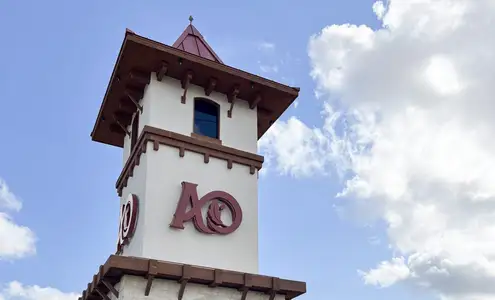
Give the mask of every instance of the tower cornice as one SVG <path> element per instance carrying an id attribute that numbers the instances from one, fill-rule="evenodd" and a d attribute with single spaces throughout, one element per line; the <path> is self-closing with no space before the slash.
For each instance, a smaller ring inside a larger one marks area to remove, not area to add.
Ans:
<path id="1" fill-rule="evenodd" d="M 240 70 L 219 62 L 196 55 L 186 51 L 163 44 L 138 35 L 131 31 L 127 30 L 96 121 L 91 135 L 93 140 L 114 146 L 123 147 L 126 132 L 123 128 L 129 125 L 129 115 L 139 108 L 139 103 L 152 74 L 156 74 L 158 82 L 166 76 L 182 81 L 187 74 L 190 84 L 204 87 L 205 95 L 213 91 L 228 95 L 237 88 L 238 92 L 236 97 L 241 100 L 249 102 L 249 108 L 257 110 L 258 118 L 258 139 L 262 136 L 268 129 L 294 101 L 298 97 L 299 88 L 292 87 Z M 181 101 L 181 99 L 167 99 L 167 101 Z"/>
<path id="2" fill-rule="evenodd" d="M 263 156 L 225 146 L 213 141 L 204 140 L 194 135 L 188 136 L 162 129 L 149 126 L 144 126 L 137 143 L 123 168 L 119 177 L 116 183 L 116 188 L 120 197 L 122 195 L 122 191 L 127 185 L 128 179 L 133 176 L 134 168 L 140 164 L 142 154 L 149 150 L 147 144 L 152 144 L 153 151 L 158 151 L 161 145 L 177 148 L 177 155 L 181 157 L 185 156 L 187 152 L 192 152 L 203 155 L 204 159 L 204 163 L 209 163 L 210 158 L 217 158 L 225 161 L 225 168 L 231 169 L 235 163 L 246 167 L 246 171 L 252 175 L 261 169 L 264 160 Z"/>

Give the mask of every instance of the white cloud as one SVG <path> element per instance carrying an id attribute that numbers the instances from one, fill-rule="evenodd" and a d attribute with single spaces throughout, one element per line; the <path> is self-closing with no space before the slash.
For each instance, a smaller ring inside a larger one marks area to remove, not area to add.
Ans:
<path id="1" fill-rule="evenodd" d="M 35 235 L 28 227 L 20 226 L 14 222 L 11 216 L 4 212 L 0 212 L 0 260 L 7 259 L 19 259 L 29 255 L 32 255 L 36 253 L 35 243 L 36 239 Z M 18 211 L 22 208 L 22 204 L 19 198 L 15 194 L 11 192 L 6 182 L 0 178 L 0 207 L 2 207 L 13 210 Z"/>
<path id="2" fill-rule="evenodd" d="M 0 208 L 4 208 L 13 210 L 18 211 L 22 208 L 22 204 L 21 200 L 16 197 L 10 190 L 5 181 L 1 178 L 0 179 Z"/>
<path id="3" fill-rule="evenodd" d="M 368 272 L 358 271 L 363 277 L 366 283 L 369 284 L 379 285 L 383 287 L 387 287 L 392 285 L 396 282 L 407 278 L 410 276 L 410 272 L 409 268 L 405 265 L 403 257 L 398 258 L 394 258 L 390 261 L 385 261 L 381 263 L 377 269 L 371 270 Z"/>
<path id="4" fill-rule="evenodd" d="M 30 286 L 24 285 L 17 281 L 13 281 L 6 285 L 6 287 L 1 291 L 0 296 L 0 300 L 76 300 L 80 295 L 73 293 L 64 293 L 57 289 L 50 287 L 41 287 L 36 285 Z"/>
<path id="5" fill-rule="evenodd" d="M 0 260 L 5 259 L 19 259 L 36 253 L 36 249 L 35 245 L 36 239 L 35 234 L 27 227 L 16 224 L 8 214 L 0 211 Z M 26 286 L 17 281 L 13 281 L 1 288 L 0 289 L 0 300 L 74 300 L 78 299 L 79 295 L 72 293 L 64 293 L 54 288 L 48 287 L 41 287 L 36 285 L 32 286 Z M 0 178 L 0 207 L 11 210 L 20 211 L 22 207 L 22 202 L 18 196 L 11 192 L 6 182 Z"/>
<path id="6" fill-rule="evenodd" d="M 385 14 L 386 10 L 386 7 L 383 1 L 376 1 L 373 5 L 372 7 L 377 17 L 377 18 L 381 20 Z"/>
<path id="7" fill-rule="evenodd" d="M 296 118 L 276 123 L 260 142 L 260 149 L 267 153 L 273 169 L 285 174 L 305 176 L 332 171 L 348 175 L 339 197 L 345 198 L 368 215 L 386 223 L 388 240 L 394 253 L 390 260 L 378 263 L 376 267 L 362 274 L 365 283 L 385 287 L 400 282 L 428 290 L 442 299 L 464 300 L 495 299 L 495 242 L 495 141 L 492 137 L 495 129 L 493 86 L 495 82 L 495 40 L 488 37 L 495 35 L 495 2 L 491 0 L 389 0 L 386 8 L 383 2 L 374 5 L 374 10 L 384 27 L 375 31 L 364 25 L 330 25 L 310 39 L 308 51 L 312 65 L 311 75 L 317 83 L 320 100 L 331 95 L 324 105 L 322 128 L 310 128 Z"/>
<path id="8" fill-rule="evenodd" d="M 262 42 L 258 44 L 258 49 L 263 51 L 270 52 L 274 51 L 276 47 L 274 43 L 266 42 Z"/>
<path id="9" fill-rule="evenodd" d="M 302 175 L 310 175 L 316 172 L 324 172 L 324 161 L 320 161 L 316 158 L 324 156 L 322 152 L 325 147 L 324 143 L 326 142 L 321 130 L 317 129 L 310 129 L 295 117 L 291 117 L 287 122 L 279 121 L 272 125 L 269 130 L 260 141 L 258 146 L 264 152 L 265 158 L 265 165 L 264 169 L 269 169 L 275 163 L 277 169 L 280 173 L 293 175 L 297 176 Z"/>
<path id="10" fill-rule="evenodd" d="M 0 259 L 18 259 L 26 256 L 35 254 L 36 252 L 35 244 L 36 240 L 34 233 L 27 227 L 17 225 L 7 214 L 0 212 Z"/>

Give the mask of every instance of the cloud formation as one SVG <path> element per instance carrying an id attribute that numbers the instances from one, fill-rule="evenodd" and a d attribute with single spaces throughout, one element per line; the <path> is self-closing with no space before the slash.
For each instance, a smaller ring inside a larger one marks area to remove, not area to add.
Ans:
<path id="1" fill-rule="evenodd" d="M 274 43 L 266 42 L 262 42 L 258 44 L 258 49 L 263 51 L 270 52 L 274 51 L 276 47 Z"/>
<path id="2" fill-rule="evenodd" d="M 5 212 L 0 211 L 0 260 L 19 259 L 36 253 L 35 243 L 36 239 L 35 234 L 27 227 L 16 224 L 10 215 Z M 22 203 L 19 197 L 12 193 L 4 180 L 0 178 L 0 208 L 3 208 L 7 210 L 20 211 L 22 207 Z"/>
<path id="3" fill-rule="evenodd" d="M 30 228 L 16 224 L 10 215 L 5 212 L 0 212 L 0 260 L 9 260 L 20 259 L 36 253 L 36 238 L 34 233 Z M 80 296 L 73 293 L 64 293 L 54 288 L 48 287 L 43 288 L 36 285 L 32 286 L 26 286 L 16 281 L 12 281 L 0 289 L 0 300 L 75 300 Z M 22 203 L 19 197 L 12 192 L 6 182 L 0 177 L 0 208 L 12 211 L 19 212 L 22 207 Z"/>
<path id="4" fill-rule="evenodd" d="M 19 211 L 22 207 L 22 203 L 20 199 L 14 194 L 11 192 L 8 186 L 5 181 L 1 178 L 0 179 L 0 208 L 11 209 L 9 210 Z"/>
<path id="5" fill-rule="evenodd" d="M 282 173 L 303 176 L 333 171 L 347 176 L 340 196 L 358 205 L 370 217 L 385 223 L 389 242 L 394 253 L 389 261 L 379 262 L 369 271 L 359 271 L 365 283 L 385 287 L 401 282 L 429 291 L 442 299 L 469 300 L 495 299 L 495 245 L 495 142 L 492 136 L 495 131 L 493 84 L 495 80 L 494 30 L 495 16 L 495 2 L 490 0 L 391 0 L 386 3 L 378 0 L 372 8 L 383 26 L 376 31 L 364 25 L 345 24 L 328 26 L 309 40 L 308 52 L 312 66 L 311 76 L 316 81 L 320 97 L 326 100 L 322 112 L 324 120 L 322 128 L 310 128 L 296 118 L 277 123 L 260 142 L 260 149 L 268 155 L 272 168 Z"/>
<path id="6" fill-rule="evenodd" d="M 35 285 L 31 286 L 27 286 L 20 283 L 21 282 L 13 281 L 7 284 L 0 294 L 0 300 L 76 300 L 80 295 L 73 293 L 66 293 L 62 292 L 57 289 L 49 287 L 42 287 Z"/>

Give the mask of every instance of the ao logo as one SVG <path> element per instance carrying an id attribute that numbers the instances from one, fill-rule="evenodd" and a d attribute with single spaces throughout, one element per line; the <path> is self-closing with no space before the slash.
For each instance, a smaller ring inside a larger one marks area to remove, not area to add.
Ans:
<path id="1" fill-rule="evenodd" d="M 125 202 L 122 206 L 120 216 L 120 220 L 117 251 L 120 252 L 122 249 L 123 245 L 127 244 L 132 237 L 134 233 L 137 224 L 137 220 L 139 207 L 139 201 L 137 196 L 133 194 L 129 194 Z"/>
<path id="2" fill-rule="evenodd" d="M 229 234 L 235 231 L 240 225 L 243 217 L 241 208 L 239 204 L 233 196 L 223 191 L 213 191 L 208 193 L 199 199 L 197 192 L 197 184 L 186 182 L 182 182 L 182 192 L 170 227 L 180 229 L 184 229 L 184 222 L 192 221 L 197 231 L 208 234 Z M 225 208 L 229 208 L 232 218 L 232 223 L 229 225 L 224 224 L 221 218 L 221 213 Z M 209 202 L 206 219 L 206 225 L 204 222 L 201 209 Z M 186 211 L 189 205 L 190 209 Z"/>

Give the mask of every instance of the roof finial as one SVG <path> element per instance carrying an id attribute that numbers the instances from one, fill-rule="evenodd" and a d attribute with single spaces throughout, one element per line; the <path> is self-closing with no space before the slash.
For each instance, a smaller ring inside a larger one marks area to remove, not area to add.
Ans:
<path id="1" fill-rule="evenodd" d="M 190 14 L 189 19 L 191 26 L 194 19 L 192 15 L 191 16 Z"/>

